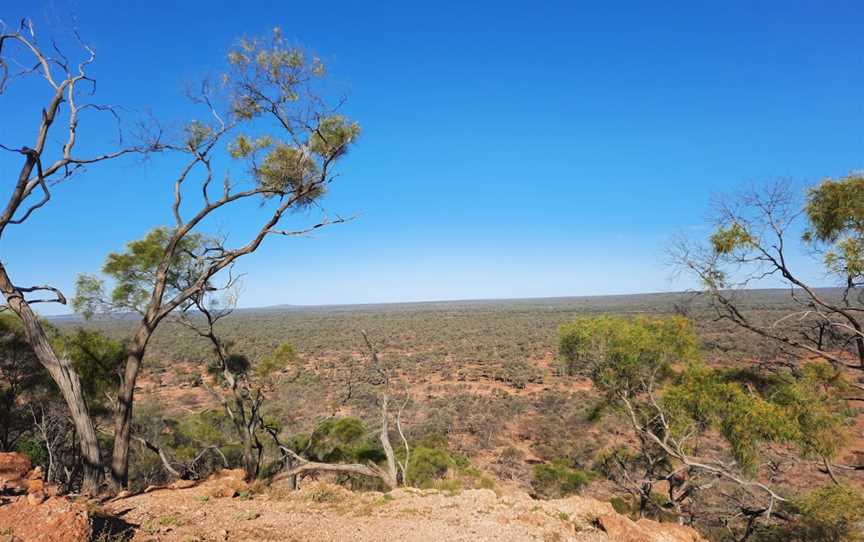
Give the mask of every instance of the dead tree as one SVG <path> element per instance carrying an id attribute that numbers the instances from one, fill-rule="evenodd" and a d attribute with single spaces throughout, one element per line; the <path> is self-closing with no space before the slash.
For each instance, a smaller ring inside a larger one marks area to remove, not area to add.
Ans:
<path id="1" fill-rule="evenodd" d="M 50 202 L 53 185 L 69 179 L 85 166 L 143 150 L 139 147 L 122 148 L 105 154 L 87 157 L 77 155 L 76 148 L 79 137 L 79 126 L 84 113 L 100 111 L 115 114 L 110 106 L 81 102 L 82 88 L 92 95 L 96 83 L 86 72 L 96 58 L 94 50 L 78 39 L 86 57 L 76 65 L 56 48 L 50 53 L 38 42 L 32 23 L 24 19 L 17 30 L 11 31 L 0 21 L 0 95 L 19 77 L 34 76 L 43 79 L 49 92 L 44 107 L 33 112 L 36 130 L 36 141 L 16 146 L 0 142 L 0 149 L 20 155 L 22 162 L 7 203 L 0 213 L 0 239 L 8 226 L 22 224 Z M 0 262 L 0 288 L 8 306 L 22 321 L 25 334 L 39 361 L 57 385 L 67 405 L 76 430 L 84 466 L 83 492 L 90 493 L 97 491 L 102 473 L 102 462 L 94 425 L 84 399 L 79 378 L 66 357 L 54 350 L 44 327 L 31 307 L 35 303 L 65 303 L 66 299 L 58 289 L 49 285 L 24 286 L 13 281 L 4 264 Z M 38 293 L 46 293 L 42 298 L 27 297 Z"/>
<path id="2" fill-rule="evenodd" d="M 397 460 L 390 438 L 390 400 L 393 393 L 392 382 L 394 377 L 393 369 L 382 362 L 375 347 L 365 331 L 360 331 L 369 350 L 372 365 L 371 369 L 379 381 L 375 382 L 382 387 L 380 398 L 381 406 L 381 423 L 379 437 L 386 460 L 386 476 L 385 483 L 390 487 L 397 487 L 400 481 L 406 484 L 408 479 L 408 466 L 410 458 L 410 448 L 402 428 L 401 419 L 404 408 L 410 397 L 407 393 L 397 412 L 395 423 L 396 428 L 405 449 L 405 460 L 401 462 Z"/>
<path id="3" fill-rule="evenodd" d="M 345 221 L 341 218 L 323 218 L 313 225 L 291 229 L 282 225 L 291 213 L 317 206 L 328 185 L 334 180 L 334 166 L 359 135 L 359 127 L 337 112 L 339 107 L 328 107 L 315 91 L 315 83 L 325 72 L 318 59 L 287 45 L 278 28 L 269 40 L 244 40 L 228 54 L 229 68 L 218 89 L 205 81 L 193 102 L 203 107 L 211 120 L 189 122 L 182 142 L 165 147 L 187 159 L 173 183 L 173 225 L 142 241 L 156 244 L 157 259 L 139 258 L 131 244 L 128 256 L 115 259 L 116 266 L 106 265 L 105 272 L 117 279 L 120 287 L 131 293 L 113 310 L 136 310 L 142 317 L 130 341 L 120 387 L 114 425 L 115 436 L 111 467 L 112 482 L 121 487 L 128 482 L 129 445 L 135 385 L 150 338 L 164 319 L 174 311 L 194 303 L 194 299 L 210 289 L 212 280 L 242 257 L 255 252 L 269 236 L 303 236 L 325 226 Z M 247 242 L 233 247 L 198 232 L 221 214 L 254 202 L 259 203 L 260 218 Z M 79 306 L 85 313 L 106 307 L 99 280 L 87 279 L 79 283 Z M 233 163 L 220 166 L 220 150 L 227 144 Z M 228 172 L 246 168 L 245 178 L 234 179 Z M 122 268 L 142 271 L 130 279 Z M 221 189 L 213 188 L 221 176 Z"/>
<path id="4" fill-rule="evenodd" d="M 220 307 L 213 307 L 206 300 L 209 293 L 203 292 L 192 299 L 192 305 L 185 307 L 177 321 L 211 343 L 217 362 L 223 388 L 227 388 L 228 396 L 217 390 L 213 391 L 236 430 L 242 444 L 243 452 L 243 468 L 247 480 L 254 479 L 258 474 L 263 454 L 263 446 L 258 437 L 259 431 L 265 429 L 265 422 L 261 412 L 266 400 L 266 391 L 264 383 L 253 383 L 249 374 L 249 365 L 247 361 L 229 353 L 227 345 L 216 332 L 216 323 L 233 313 L 237 296 L 229 294 L 225 303 Z M 274 384 L 286 380 L 282 376 L 286 368 L 284 364 L 273 368 L 279 377 Z M 232 276 L 221 291 L 230 292 L 235 284 Z M 297 369 L 287 380 L 295 380 L 301 373 Z M 194 308 L 198 314 L 190 314 L 189 308 Z M 272 375 L 264 375 L 265 379 Z"/>

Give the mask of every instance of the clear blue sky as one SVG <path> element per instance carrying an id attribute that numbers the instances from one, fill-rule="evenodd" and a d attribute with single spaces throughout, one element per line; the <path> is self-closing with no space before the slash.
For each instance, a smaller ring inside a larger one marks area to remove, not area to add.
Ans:
<path id="1" fill-rule="evenodd" d="M 168 119 L 185 117 L 184 85 L 209 72 L 218 72 L 228 46 L 239 36 L 265 33 L 278 24 L 288 36 L 316 51 L 328 63 L 334 86 L 350 93 L 347 112 L 363 125 L 363 137 L 344 164 L 325 206 L 333 212 L 361 215 L 354 223 L 324 231 L 312 239 L 273 239 L 239 266 L 246 275 L 243 306 L 602 294 L 683 289 L 663 266 L 663 248 L 678 230 L 703 235 L 710 196 L 780 176 L 806 183 L 864 168 L 864 2 L 424 2 L 154 2 L 5 0 L 0 15 L 8 23 L 32 15 L 43 35 L 60 33 L 73 15 L 83 36 L 100 54 L 95 70 L 101 99 Z M 97 272 L 105 254 L 167 220 L 174 164 L 156 157 L 146 164 L 131 162 L 96 168 L 57 190 L 51 204 L 3 239 L 0 255 L 20 284 L 51 282 L 70 293 L 76 272 Z M 0 97 L 0 142 L 21 145 L 30 140 L 33 99 Z M 0 162 L 8 178 L 10 161 Z"/>

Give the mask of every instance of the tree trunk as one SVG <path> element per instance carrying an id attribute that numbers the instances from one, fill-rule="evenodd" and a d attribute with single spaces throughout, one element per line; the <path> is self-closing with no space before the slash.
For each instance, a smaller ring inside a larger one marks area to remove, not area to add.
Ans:
<path id="1" fill-rule="evenodd" d="M 246 481 L 251 481 L 257 477 L 258 469 L 258 462 L 254 452 L 254 436 L 249 429 L 244 429 L 242 432 L 243 448 L 243 461 Z"/>
<path id="2" fill-rule="evenodd" d="M 132 343 L 129 347 L 123 378 L 119 388 L 114 423 L 114 441 L 111 466 L 111 482 L 115 489 L 126 487 L 128 483 L 128 472 L 131 429 L 133 413 L 134 389 L 143 358 L 146 346 L 152 333 L 147 325 L 142 323 L 135 335 Z"/>
<path id="3" fill-rule="evenodd" d="M 57 356 L 41 323 L 24 298 L 23 294 L 15 288 L 4 267 L 0 263 L 0 286 L 8 305 L 21 319 L 26 337 L 36 356 L 58 387 L 67 405 L 76 430 L 83 463 L 83 477 L 82 494 L 95 494 L 98 490 L 101 481 L 103 466 L 96 431 L 86 403 L 78 376 L 68 359 Z"/>
<path id="4" fill-rule="evenodd" d="M 856 340 L 857 352 L 859 360 L 859 365 L 861 369 L 864 369 L 864 331 L 862 331 L 860 324 L 856 324 L 854 327 L 857 333 L 855 340 Z"/>
<path id="5" fill-rule="evenodd" d="M 389 402 L 389 396 L 386 391 L 382 397 L 382 417 L 380 439 L 383 449 L 385 453 L 387 468 L 385 476 L 382 476 L 386 485 L 392 489 L 398 486 L 398 473 L 396 463 L 395 454 L 389 438 L 389 414 L 388 410 Z"/>

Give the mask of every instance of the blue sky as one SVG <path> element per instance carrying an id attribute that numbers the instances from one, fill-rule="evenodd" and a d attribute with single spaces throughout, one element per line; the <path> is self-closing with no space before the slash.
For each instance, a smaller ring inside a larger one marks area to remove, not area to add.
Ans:
<path id="1" fill-rule="evenodd" d="M 326 201 L 327 210 L 360 218 L 307 239 L 273 239 L 239 266 L 245 276 L 244 306 L 603 294 L 679 290 L 689 285 L 671 280 L 662 251 L 676 232 L 705 235 L 710 196 L 783 176 L 804 184 L 864 167 L 864 31 L 864 4 L 855 2 L 541 2 L 202 2 L 4 1 L 0 17 L 8 22 L 31 15 L 44 36 L 62 33 L 73 16 L 83 37 L 96 48 L 99 99 L 174 122 L 194 115 L 183 98 L 184 86 L 221 68 L 226 49 L 240 36 L 262 34 L 278 24 L 288 37 L 316 51 L 328 63 L 332 88 L 349 93 L 348 113 L 362 124 L 363 134 Z M 177 168 L 171 160 L 156 157 L 145 163 L 128 161 L 95 168 L 56 190 L 53 201 L 24 226 L 6 232 L 0 255 L 18 284 L 50 282 L 71 293 L 76 272 L 97 272 L 106 253 L 168 221 L 171 180 Z M 31 139 L 36 93 L 21 92 L 0 98 L 0 142 L 20 146 Z M 235 224 L 254 219 L 255 209 L 247 209 Z M 8 174 L 14 164 L 4 157 L 0 165 Z"/>

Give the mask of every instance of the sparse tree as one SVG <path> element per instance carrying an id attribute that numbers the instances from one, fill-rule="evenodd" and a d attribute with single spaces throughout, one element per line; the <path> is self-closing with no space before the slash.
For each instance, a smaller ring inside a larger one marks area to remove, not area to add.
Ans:
<path id="1" fill-rule="evenodd" d="M 121 148 L 101 155 L 79 156 L 80 125 L 88 112 L 115 113 L 112 107 L 86 101 L 95 90 L 95 82 L 86 72 L 97 57 L 95 51 L 79 39 L 85 57 L 77 63 L 65 56 L 56 45 L 49 50 L 42 46 L 30 21 L 24 19 L 18 29 L 12 31 L 0 20 L 0 96 L 20 78 L 37 77 L 44 81 L 47 93 L 44 105 L 33 110 L 33 118 L 36 136 L 33 142 L 14 144 L 0 141 L 0 149 L 20 156 L 22 163 L 10 185 L 13 187 L 5 206 L 0 212 L 0 239 L 9 226 L 22 225 L 36 212 L 49 203 L 54 185 L 68 180 L 85 166 L 143 150 L 137 147 Z M 49 285 L 24 286 L 13 281 L 4 265 L 8 255 L 0 265 L 0 290 L 5 298 L 7 307 L 21 319 L 25 336 L 39 361 L 57 385 L 68 407 L 77 432 L 84 468 L 83 492 L 90 493 L 97 491 L 102 473 L 102 462 L 94 424 L 90 416 L 78 376 L 67 357 L 55 351 L 43 324 L 30 306 L 36 303 L 65 303 L 66 299 L 58 289 Z M 47 295 L 38 298 L 39 292 Z"/>
<path id="2" fill-rule="evenodd" d="M 307 473 L 328 472 L 362 476 L 379 479 L 387 488 L 394 489 L 409 482 L 409 463 L 411 459 L 411 449 L 402 426 L 403 411 L 410 400 L 410 395 L 404 390 L 397 389 L 397 381 L 394 367 L 381 359 L 377 350 L 365 331 L 360 331 L 369 352 L 368 364 L 363 371 L 350 371 L 350 378 L 356 377 L 364 383 L 379 389 L 380 413 L 380 425 L 376 431 L 383 455 L 383 467 L 373 460 L 362 463 L 347 463 L 332 461 L 311 460 L 303 456 L 316 441 L 316 432 L 319 428 L 330 429 L 331 423 L 321 423 L 308 439 L 306 450 L 294 450 L 280 442 L 275 434 L 276 443 L 286 456 L 286 468 L 279 476 L 291 479 L 296 486 L 296 477 Z M 404 453 L 398 458 L 391 441 L 391 429 L 394 425 L 399 436 Z M 343 419 L 347 427 L 359 428 L 362 434 L 362 423 L 355 419 Z M 400 402 L 395 414 L 392 411 L 391 403 L 394 399 Z M 358 382 L 348 382 L 349 389 Z M 350 420 L 355 422 L 353 427 Z"/>
<path id="3" fill-rule="evenodd" d="M 679 268 L 695 275 L 716 309 L 718 316 L 762 337 L 775 341 L 800 358 L 804 355 L 820 357 L 842 367 L 864 370 L 864 211 L 864 176 L 854 174 L 838 180 L 827 179 L 807 192 L 806 202 L 800 201 L 785 183 L 777 183 L 746 193 L 734 200 L 718 202 L 715 230 L 706 246 L 682 240 L 672 248 L 673 261 Z M 742 303 L 738 292 L 766 279 L 775 280 L 789 288 L 790 298 L 799 308 L 775 322 L 762 322 Z M 793 264 L 797 238 L 801 238 L 804 244 L 822 264 L 826 275 L 834 277 L 841 288 L 839 294 L 821 289 L 807 282 Z"/>
<path id="4" fill-rule="evenodd" d="M 220 389 L 212 390 L 234 426 L 242 444 L 244 472 L 247 480 L 254 479 L 259 473 L 264 448 L 258 434 L 268 429 L 263 412 L 268 391 L 284 380 L 295 380 L 301 373 L 295 351 L 289 343 L 282 343 L 273 353 L 263 358 L 253 367 L 245 356 L 230 353 L 229 346 L 216 331 L 216 324 L 233 312 L 236 296 L 231 293 L 232 279 L 223 290 L 229 294 L 219 302 L 207 302 L 208 296 L 203 293 L 193 298 L 193 304 L 184 308 L 178 321 L 209 342 L 216 358 L 215 373 Z M 189 314 L 192 306 L 197 313 Z"/>
<path id="5" fill-rule="evenodd" d="M 771 518 L 778 504 L 788 501 L 779 489 L 759 477 L 758 467 L 765 443 L 787 444 L 798 449 L 800 460 L 813 459 L 825 464 L 843 447 L 848 407 L 843 397 L 847 384 L 837 369 L 826 363 L 813 363 L 802 368 L 802 374 L 782 374 L 764 378 L 757 388 L 751 375 L 708 368 L 699 362 L 696 337 L 688 321 L 680 317 L 634 319 L 603 317 L 580 319 L 561 328 L 561 354 L 564 359 L 585 371 L 611 404 L 630 422 L 639 447 L 610 450 L 600 457 L 601 469 L 639 498 L 639 513 L 658 506 L 652 495 L 662 480 L 667 496 L 662 504 L 681 516 L 700 493 L 721 486 L 737 488 L 740 493 L 731 516 L 747 517 L 751 523 Z M 704 444 L 716 433 L 722 437 L 722 445 L 713 450 Z"/>
<path id="6" fill-rule="evenodd" d="M 43 394 L 46 381 L 43 370 L 26 340 L 20 320 L 9 314 L 2 314 L 0 318 L 0 451 L 6 452 L 15 450 L 20 438 L 26 434 L 32 422 L 31 415 L 25 405 L 28 400 Z"/>
<path id="7" fill-rule="evenodd" d="M 330 108 L 320 96 L 316 85 L 325 73 L 321 60 L 287 44 L 278 28 L 268 39 L 243 39 L 228 55 L 229 68 L 216 86 L 205 81 L 193 101 L 204 108 L 210 121 L 194 120 L 186 126 L 183 142 L 166 147 L 187 159 L 173 184 L 173 226 L 155 229 L 142 240 L 130 244 L 126 252 L 109 255 L 103 271 L 115 282 L 110 297 L 105 296 L 101 279 L 81 276 L 75 306 L 86 315 L 101 310 L 134 310 L 142 316 L 131 339 L 119 392 L 111 470 L 113 482 L 120 487 L 128 482 L 129 445 L 135 385 L 148 344 L 158 326 L 170 313 L 194 303 L 194 299 L 210 289 L 215 276 L 243 257 L 256 251 L 267 237 L 303 235 L 327 225 L 344 221 L 325 218 L 311 226 L 286 230 L 283 224 L 291 213 L 316 206 L 334 177 L 333 169 L 359 135 L 359 126 L 338 112 L 339 105 Z M 208 223 L 234 209 L 250 210 L 246 203 L 259 203 L 260 219 L 245 243 L 230 247 L 225 239 L 199 232 Z M 229 172 L 244 168 L 244 175 L 238 179 Z M 221 153 L 227 149 L 231 159 L 226 164 Z M 214 188 L 218 178 L 222 178 L 221 189 Z"/>

